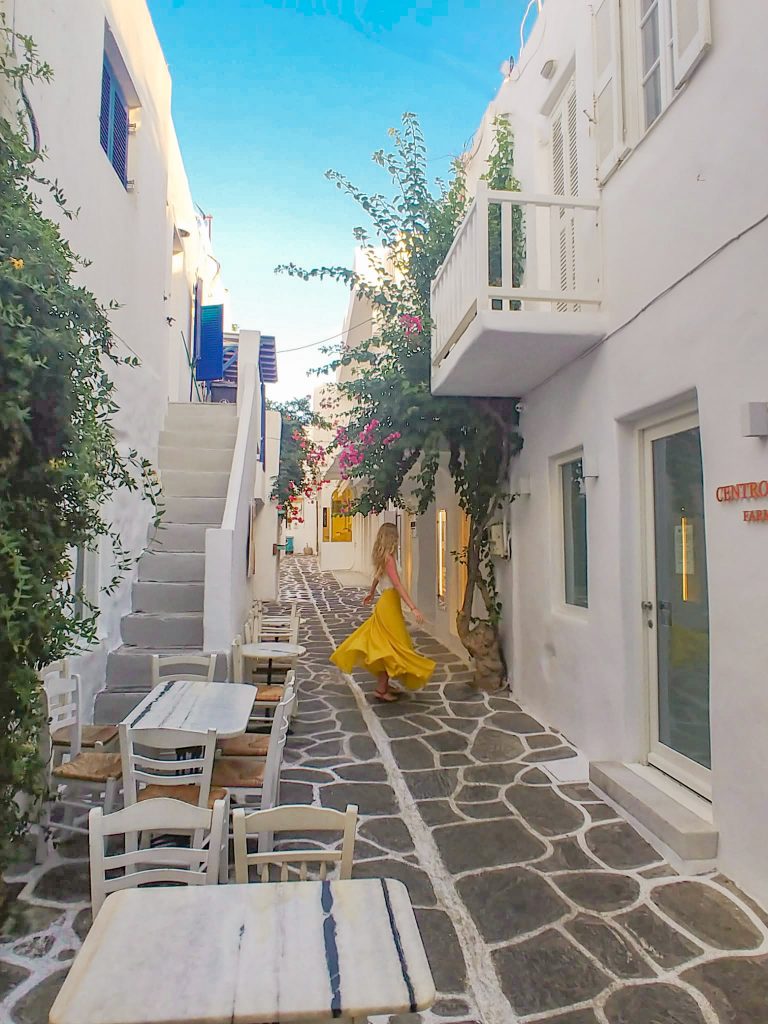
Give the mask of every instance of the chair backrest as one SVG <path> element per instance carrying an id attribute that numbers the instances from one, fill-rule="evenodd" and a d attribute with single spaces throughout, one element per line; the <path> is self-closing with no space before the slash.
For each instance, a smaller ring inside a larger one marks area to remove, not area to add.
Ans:
<path id="1" fill-rule="evenodd" d="M 282 699 L 275 710 L 271 728 L 262 788 L 261 807 L 265 809 L 275 806 L 279 801 L 280 770 L 289 726 L 296 698 L 294 673 L 290 672 L 285 686 Z"/>
<path id="2" fill-rule="evenodd" d="M 211 682 L 214 676 L 216 663 L 216 654 L 203 654 L 201 655 L 173 655 L 167 656 L 153 655 L 151 661 L 153 688 L 163 682 L 172 682 L 180 680 L 190 680 Z"/>
<path id="3" fill-rule="evenodd" d="M 301 619 L 298 608 L 298 604 L 295 600 L 291 604 L 289 613 L 282 612 L 270 613 L 264 611 L 263 607 L 253 612 L 246 624 L 246 642 L 274 641 L 297 644 Z M 250 639 L 247 637 L 250 631 Z"/>
<path id="4" fill-rule="evenodd" d="M 80 677 L 69 670 L 69 661 L 65 658 L 58 662 L 53 663 L 40 672 L 47 703 L 49 729 L 51 733 L 63 728 L 70 728 L 70 753 L 74 758 L 81 750 L 81 724 L 79 712 L 80 700 Z"/>
<path id="5" fill-rule="evenodd" d="M 143 885 L 168 883 L 193 885 L 218 883 L 220 859 L 227 820 L 227 800 L 217 800 L 212 809 L 196 807 L 177 800 L 162 798 L 128 806 L 105 816 L 101 808 L 91 809 L 89 816 L 89 834 L 92 911 L 94 918 L 99 911 L 107 894 L 119 890 Z M 187 845 L 139 848 L 139 834 L 166 834 L 166 830 L 175 838 L 186 837 Z M 105 848 L 109 837 L 124 835 L 124 852 L 108 855 Z"/>
<path id="6" fill-rule="evenodd" d="M 234 809 L 233 816 L 234 852 L 236 883 L 249 882 L 249 865 L 258 866 L 258 881 L 267 882 L 271 880 L 290 881 L 290 868 L 298 871 L 298 880 L 306 880 L 309 863 L 319 863 L 319 878 L 327 878 L 328 865 L 339 864 L 339 879 L 349 879 L 352 872 L 358 809 L 355 805 L 348 805 L 345 812 L 318 807 L 286 805 L 248 813 L 242 808 Z M 283 832 L 297 833 L 304 830 L 314 832 L 342 832 L 341 849 L 325 850 L 307 849 L 263 852 L 261 840 L 258 853 L 248 853 L 247 840 L 248 835 L 269 836 Z M 280 867 L 278 878 L 272 879 L 270 869 L 272 865 Z"/>
<path id="7" fill-rule="evenodd" d="M 141 788 L 149 785 L 172 786 L 199 785 L 198 807 L 207 808 L 214 762 L 217 735 L 214 729 L 202 732 L 161 728 L 155 729 L 130 728 L 120 724 L 120 740 L 122 759 L 124 795 L 126 805 L 136 803 Z"/>

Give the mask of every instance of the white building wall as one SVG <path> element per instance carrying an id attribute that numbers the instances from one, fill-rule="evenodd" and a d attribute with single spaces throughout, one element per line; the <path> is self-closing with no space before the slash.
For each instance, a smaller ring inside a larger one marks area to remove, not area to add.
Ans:
<path id="1" fill-rule="evenodd" d="M 768 402 L 768 360 L 764 284 L 768 224 L 753 226 L 768 215 L 767 139 L 758 129 L 768 115 L 768 71 L 761 51 L 768 32 L 768 9 L 758 0 L 736 4 L 711 0 L 713 46 L 682 91 L 644 138 L 628 138 L 634 147 L 601 189 L 597 189 L 592 131 L 592 29 L 589 3 L 550 0 L 521 61 L 522 72 L 503 85 L 492 109 L 508 112 L 516 137 L 516 172 L 527 192 L 550 192 L 547 112 L 575 68 L 578 101 L 581 196 L 601 195 L 607 341 L 525 396 L 521 427 L 525 442 L 514 479 L 529 478 L 531 493 L 512 504 L 513 561 L 500 572 L 503 602 L 514 614 L 504 625 L 516 693 L 534 713 L 563 730 L 593 760 L 643 761 L 647 755 L 649 726 L 645 620 L 639 605 L 644 597 L 639 427 L 645 417 L 694 403 L 699 411 L 703 457 L 709 586 L 713 817 L 720 834 L 719 866 L 762 901 L 768 900 L 768 879 L 763 852 L 768 842 L 763 780 L 768 772 L 766 661 L 768 642 L 763 620 L 768 600 L 768 538 L 763 525 L 743 522 L 745 503 L 723 504 L 714 500 L 717 486 L 768 477 L 765 439 L 743 437 L 739 418 L 745 402 Z M 597 469 L 597 478 L 588 480 L 589 610 L 562 607 L 558 500 L 551 460 L 578 447 Z M 487 148 L 487 131 L 469 168 L 472 179 Z M 558 73 L 548 82 L 539 71 L 547 60 L 556 60 Z"/>
<path id="2" fill-rule="evenodd" d="M 196 272 L 201 274 L 208 302 L 221 293 L 216 278 L 217 265 L 207 258 L 208 242 L 200 230 L 181 161 L 171 115 L 171 79 L 144 0 L 69 0 L 64 4 L 48 0 L 2 0 L 8 24 L 35 39 L 41 58 L 53 67 L 53 82 L 32 84 L 28 91 L 46 157 L 43 172 L 58 182 L 76 216 L 67 221 L 49 198 L 44 201 L 44 213 L 59 222 L 74 252 L 89 262 L 79 276 L 103 304 L 119 303 L 110 314 L 119 354 L 139 356 L 141 367 L 114 369 L 119 409 L 114 418 L 117 441 L 122 451 L 134 448 L 156 464 L 158 439 L 169 399 L 186 400 L 189 396 L 189 370 L 184 366 L 179 331 L 183 327 L 189 341 L 189 313 Z M 105 39 L 136 127 L 128 142 L 128 179 L 135 183 L 126 191 L 100 144 L 99 117 Z M 130 609 L 131 575 L 112 596 L 101 595 L 100 646 L 78 664 L 87 704 L 104 682 L 105 655 L 120 644 L 120 620 Z M 107 513 L 129 551 L 138 555 L 144 547 L 152 508 L 133 494 L 121 493 Z M 97 581 L 105 585 L 113 576 L 110 554 L 103 544 Z M 181 255 L 173 256 L 174 226 L 188 230 Z"/>

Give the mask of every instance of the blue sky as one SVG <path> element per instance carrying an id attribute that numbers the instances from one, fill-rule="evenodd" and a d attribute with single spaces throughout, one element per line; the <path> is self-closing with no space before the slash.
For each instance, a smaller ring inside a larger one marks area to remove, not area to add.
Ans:
<path id="1" fill-rule="evenodd" d="M 352 229 L 363 221 L 355 206 L 323 177 L 328 168 L 338 169 L 366 190 L 385 190 L 387 177 L 369 161 L 371 152 L 386 145 L 388 131 L 406 110 L 417 112 L 424 127 L 433 174 L 447 174 L 450 158 L 464 149 L 501 82 L 498 66 L 518 49 L 523 0 L 415 0 L 149 0 L 149 6 L 172 74 L 174 119 L 195 200 L 213 216 L 214 242 L 232 298 L 234 320 L 240 325 L 276 335 L 278 351 L 323 339 L 341 331 L 349 294 L 339 285 L 297 282 L 272 273 L 277 264 L 291 261 L 304 266 L 352 263 Z M 308 393 L 316 382 L 305 373 L 321 359 L 316 348 L 278 358 L 279 384 L 270 387 L 271 397 L 280 399 Z"/>

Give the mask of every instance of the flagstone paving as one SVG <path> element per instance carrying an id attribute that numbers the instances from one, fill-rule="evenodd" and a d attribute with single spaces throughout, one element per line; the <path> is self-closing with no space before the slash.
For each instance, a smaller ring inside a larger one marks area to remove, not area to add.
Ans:
<path id="1" fill-rule="evenodd" d="M 390 1017 L 387 1024 L 480 1022 L 486 1024 L 756 1024 L 768 1020 L 768 917 L 721 875 L 681 877 L 585 783 L 557 784 L 536 764 L 576 755 L 566 738 L 532 718 L 507 693 L 491 696 L 472 692 L 465 664 L 421 629 L 413 634 L 418 647 L 439 663 L 433 684 L 391 706 L 372 702 L 372 680 L 361 672 L 347 678 L 327 663 L 331 650 L 368 614 L 360 605 L 362 590 L 342 589 L 332 575 L 319 573 L 314 559 L 296 556 L 283 564 L 281 599 L 302 602 L 304 658 L 299 668 L 300 700 L 285 758 L 281 800 L 341 808 L 353 801 L 361 811 L 354 875 L 400 877 L 409 889 L 440 995 L 431 1012 Z M 89 927 L 87 849 L 81 841 L 65 844 L 42 867 L 22 862 L 9 874 L 11 910 L 0 931 L 0 1020 L 19 1024 L 42 1024 L 70 962 Z"/>

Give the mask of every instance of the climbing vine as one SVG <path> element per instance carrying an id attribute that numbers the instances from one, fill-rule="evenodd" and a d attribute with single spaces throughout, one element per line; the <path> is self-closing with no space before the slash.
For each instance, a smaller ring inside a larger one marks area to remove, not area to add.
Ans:
<path id="1" fill-rule="evenodd" d="M 30 38 L 16 35 L 0 22 L 0 87 L 11 100 L 0 124 L 0 674 L 0 866 L 10 855 L 12 842 L 27 828 L 28 818 L 18 794 L 41 795 L 41 765 L 38 752 L 44 709 L 38 671 L 53 661 L 87 647 L 95 640 L 97 611 L 73 585 L 74 564 L 78 551 L 111 547 L 113 574 L 105 589 L 111 592 L 134 561 L 107 520 L 104 508 L 122 490 L 138 491 L 152 502 L 159 520 L 159 484 L 150 464 L 135 451 L 119 452 L 111 422 L 118 407 L 111 370 L 118 365 L 137 366 L 137 359 L 117 354 L 107 311 L 83 285 L 78 275 L 87 264 L 72 251 L 57 223 L 43 215 L 43 196 L 56 203 L 62 219 L 73 217 L 58 186 L 45 178 L 34 125 L 26 101 L 25 86 L 32 81 L 49 82 L 53 76 Z"/>

